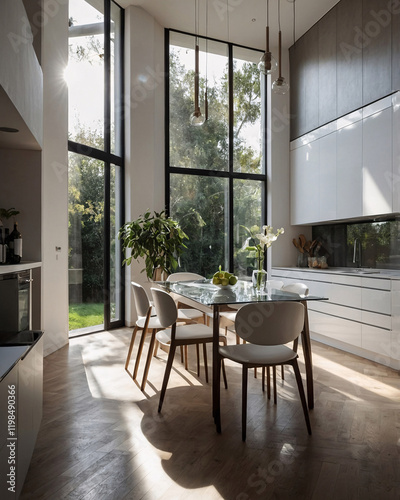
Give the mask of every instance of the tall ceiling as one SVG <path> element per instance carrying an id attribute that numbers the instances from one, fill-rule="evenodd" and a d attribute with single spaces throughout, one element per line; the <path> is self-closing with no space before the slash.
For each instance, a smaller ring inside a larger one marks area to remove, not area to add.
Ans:
<path id="1" fill-rule="evenodd" d="M 265 49 L 265 41 L 266 11 L 267 0 L 197 0 L 199 12 L 198 18 L 199 30 L 199 35 L 205 35 L 207 30 L 208 36 L 214 38 L 231 42 L 253 48 Z M 195 33 L 195 0 L 116 0 L 123 8 L 132 5 L 140 7 L 149 13 L 161 26 L 191 33 Z M 296 40 L 302 35 L 340 0 L 295 0 L 295 7 L 296 14 L 295 31 Z M 293 44 L 293 10 L 294 0 L 281 0 L 281 28 L 284 48 Z M 269 19 L 271 46 L 277 45 L 278 29 L 278 0 L 269 0 Z"/>

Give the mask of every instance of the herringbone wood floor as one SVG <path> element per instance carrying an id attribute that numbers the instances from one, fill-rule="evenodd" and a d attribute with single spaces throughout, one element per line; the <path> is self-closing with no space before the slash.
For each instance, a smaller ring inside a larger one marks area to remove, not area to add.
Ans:
<path id="1" fill-rule="evenodd" d="M 216 434 L 211 415 L 211 387 L 205 383 L 204 372 L 197 378 L 194 359 L 190 359 L 189 372 L 176 358 L 161 416 L 157 412 L 158 396 L 167 355 L 161 350 L 152 363 L 145 395 L 123 369 L 131 332 L 129 328 L 72 339 L 68 346 L 45 358 L 44 381 L 44 417 L 21 499 L 144 499 L 231 499 L 396 500 L 400 499 L 400 377 L 397 371 L 313 342 L 316 404 L 311 416 L 313 435 L 308 437 L 292 373 L 286 370 L 285 382 L 278 379 L 278 402 L 276 406 L 261 392 L 261 380 L 249 377 L 248 421 L 247 442 L 241 443 L 241 368 L 227 362 L 228 390 L 222 389 L 222 435 Z"/>

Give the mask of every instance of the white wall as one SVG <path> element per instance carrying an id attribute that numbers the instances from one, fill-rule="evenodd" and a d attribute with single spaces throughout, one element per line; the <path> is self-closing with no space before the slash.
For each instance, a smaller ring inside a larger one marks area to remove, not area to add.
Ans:
<path id="1" fill-rule="evenodd" d="M 47 355 L 68 343 L 68 181 L 67 126 L 68 120 L 67 89 L 63 74 L 68 58 L 68 3 L 64 0 L 44 0 L 44 13 L 50 13 L 44 16 L 42 39 L 42 62 L 44 86 L 44 124 L 42 168 L 42 327 L 45 331 L 44 342 L 44 354 Z M 56 252 L 56 247 L 61 247 L 61 252 Z"/>
<path id="2" fill-rule="evenodd" d="M 298 252 L 292 243 L 292 239 L 297 237 L 302 233 L 311 240 L 311 228 L 302 226 L 291 226 L 290 221 L 290 160 L 289 153 L 290 131 L 290 92 L 285 95 L 278 95 L 272 92 L 268 104 L 271 111 L 268 127 L 268 153 L 269 157 L 268 166 L 268 197 L 267 201 L 268 217 L 268 224 L 273 226 L 275 230 L 283 226 L 285 231 L 272 246 L 269 251 L 268 267 L 285 267 L 296 266 Z M 290 85 L 289 62 L 288 51 L 282 51 L 282 74 Z M 278 76 L 274 73 L 273 80 Z"/>
<path id="3" fill-rule="evenodd" d="M 126 23 L 125 30 L 125 66 L 127 70 L 125 76 L 126 120 L 126 174 L 125 178 L 126 188 L 126 220 L 131 221 L 147 210 L 163 210 L 165 206 L 164 123 L 164 29 L 148 14 L 141 8 L 132 6 L 126 9 L 125 14 Z M 126 316 L 128 324 L 133 324 L 135 317 L 130 282 L 135 280 L 150 289 L 145 273 L 141 273 L 142 266 L 134 262 L 126 271 Z"/>

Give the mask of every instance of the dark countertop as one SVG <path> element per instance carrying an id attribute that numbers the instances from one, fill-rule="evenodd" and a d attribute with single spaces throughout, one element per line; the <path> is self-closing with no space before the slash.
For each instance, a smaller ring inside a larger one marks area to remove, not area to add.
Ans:
<path id="1" fill-rule="evenodd" d="M 26 345 L 24 346 L 12 346 L 0 347 L 0 382 L 15 365 L 27 352 L 31 346 Z"/>
<path id="2" fill-rule="evenodd" d="M 43 334 L 41 331 L 25 331 L 13 333 L 5 332 L 0 332 L 0 382 L 20 359 L 25 357 L 33 346 L 36 344 Z"/>

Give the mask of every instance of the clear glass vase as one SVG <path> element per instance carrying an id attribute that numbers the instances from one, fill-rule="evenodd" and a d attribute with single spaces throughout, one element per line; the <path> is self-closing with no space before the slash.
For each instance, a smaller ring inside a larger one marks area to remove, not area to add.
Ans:
<path id="1" fill-rule="evenodd" d="M 266 293 L 267 289 L 267 281 L 268 277 L 267 272 L 263 269 L 259 269 L 261 270 L 253 270 L 252 277 L 252 281 L 253 287 L 255 290 L 257 294 L 262 294 Z"/>

